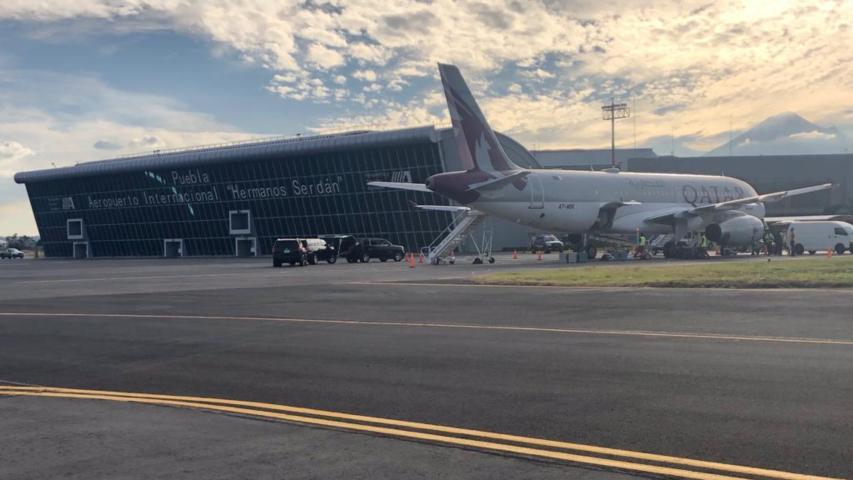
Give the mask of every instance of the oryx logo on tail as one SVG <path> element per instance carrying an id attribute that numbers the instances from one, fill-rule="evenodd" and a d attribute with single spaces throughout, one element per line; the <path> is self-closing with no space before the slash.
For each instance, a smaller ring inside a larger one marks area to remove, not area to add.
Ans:
<path id="1" fill-rule="evenodd" d="M 458 146 L 460 159 L 466 171 L 477 170 L 488 173 L 491 177 L 501 177 L 507 173 L 520 170 L 507 156 L 461 75 L 457 67 L 449 65 L 439 64 L 439 70 L 450 113 L 455 138 Z"/>

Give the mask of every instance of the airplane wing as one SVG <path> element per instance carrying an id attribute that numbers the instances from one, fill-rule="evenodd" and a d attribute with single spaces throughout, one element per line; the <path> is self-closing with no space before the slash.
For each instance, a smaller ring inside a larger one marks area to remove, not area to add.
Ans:
<path id="1" fill-rule="evenodd" d="M 765 222 L 768 224 L 780 224 L 796 222 L 823 221 L 831 221 L 839 219 L 839 217 L 843 217 L 843 215 L 815 215 L 813 216 L 787 217 L 765 217 Z"/>
<path id="2" fill-rule="evenodd" d="M 520 170 L 507 175 L 474 184 L 468 186 L 468 190 L 488 190 L 501 188 L 501 187 L 518 179 L 523 178 L 530 174 L 531 172 L 527 170 Z"/>
<path id="3" fill-rule="evenodd" d="M 790 190 L 760 195 L 708 205 L 692 208 L 689 213 L 696 214 L 713 211 L 730 210 L 745 205 L 753 203 L 768 203 L 778 201 L 783 199 L 805 194 L 830 189 L 834 186 L 832 183 L 825 184 Z"/>
<path id="4" fill-rule="evenodd" d="M 431 193 L 432 191 L 427 188 L 425 184 L 414 183 L 406 182 L 393 182 L 373 181 L 367 183 L 369 186 L 385 188 L 423 192 Z"/>
<path id="5" fill-rule="evenodd" d="M 691 213 L 690 214 L 690 209 L 686 209 L 682 207 L 673 207 L 671 208 L 665 208 L 649 212 L 651 215 L 642 220 L 648 223 L 654 223 L 671 225 L 680 219 L 696 215 Z"/>
<path id="6" fill-rule="evenodd" d="M 767 194 L 751 196 L 746 198 L 689 208 L 683 208 L 679 207 L 663 209 L 658 211 L 651 212 L 651 216 L 644 219 L 645 222 L 667 224 L 672 224 L 679 219 L 696 216 L 707 213 L 732 210 L 745 205 L 762 202 L 763 203 L 775 202 L 783 199 L 814 192 L 826 190 L 832 188 L 834 184 L 829 183 L 820 185 Z"/>

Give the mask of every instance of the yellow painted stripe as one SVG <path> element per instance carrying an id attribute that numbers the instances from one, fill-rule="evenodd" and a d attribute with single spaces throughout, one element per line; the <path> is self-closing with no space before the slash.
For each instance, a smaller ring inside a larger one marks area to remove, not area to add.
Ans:
<path id="1" fill-rule="evenodd" d="M 581 444 L 475 430 L 415 422 L 382 418 L 275 404 L 204 397 L 160 395 L 154 394 L 45 387 L 17 386 L 0 386 L 0 393 L 40 393 L 82 395 L 103 395 L 113 397 L 131 399 L 146 399 L 227 405 L 258 408 L 319 416 L 355 421 L 460 435 L 546 447 L 565 449 L 612 456 L 709 469 L 741 474 L 758 475 L 771 478 L 798 480 L 823 478 L 775 470 L 705 461 Z"/>
<path id="2" fill-rule="evenodd" d="M 0 312 L 0 316 L 11 317 L 72 317 L 95 318 L 130 318 L 153 319 L 265 321 L 269 322 L 377 326 L 460 329 L 502 331 L 546 333 L 641 337 L 696 339 L 743 342 L 762 342 L 831 345 L 853 346 L 853 340 L 799 337 L 756 336 L 709 333 L 699 333 L 629 330 L 603 330 L 489 325 L 475 324 L 457 324 L 418 322 L 401 322 L 315 319 L 280 317 L 226 316 L 133 314 L 63 313 L 34 312 Z"/>
<path id="3" fill-rule="evenodd" d="M 258 417 L 269 418 L 305 424 L 385 435 L 393 437 L 404 438 L 504 452 L 527 456 L 560 460 L 577 463 L 624 470 L 702 480 L 745 480 L 735 477 L 650 465 L 544 450 L 462 438 L 344 422 L 234 407 L 222 406 L 209 403 L 200 403 L 170 400 L 102 395 L 19 391 L 15 393 L 0 391 L 0 394 L 43 397 L 90 399 L 157 405 L 176 406 L 223 412 Z"/>

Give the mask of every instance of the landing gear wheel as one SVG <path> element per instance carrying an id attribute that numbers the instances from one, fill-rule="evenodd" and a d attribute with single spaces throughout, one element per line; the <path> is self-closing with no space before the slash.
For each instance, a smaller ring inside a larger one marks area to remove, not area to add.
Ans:
<path id="1" fill-rule="evenodd" d="M 493 257 L 489 257 L 488 261 L 490 264 L 494 264 L 495 262 L 495 258 Z"/>
<path id="2" fill-rule="evenodd" d="M 476 265 L 478 264 L 482 264 L 483 262 L 481 258 L 476 256 L 472 263 Z"/>
<path id="3" fill-rule="evenodd" d="M 310 255 L 312 256 L 308 257 L 308 263 L 311 265 L 315 265 L 317 262 L 316 255 Z"/>
<path id="4" fill-rule="evenodd" d="M 845 253 L 846 249 L 843 244 L 840 244 L 840 243 L 835 246 L 835 253 L 838 255 L 842 255 Z"/>
<path id="5" fill-rule="evenodd" d="M 455 264 L 455 258 L 451 257 L 448 261 L 448 263 L 452 265 Z"/>
<path id="6" fill-rule="evenodd" d="M 586 247 L 586 252 L 589 260 L 594 260 L 597 256 L 598 252 L 596 247 L 591 245 L 590 245 Z"/>
<path id="7" fill-rule="evenodd" d="M 667 259 L 673 258 L 673 251 L 675 246 L 674 242 L 670 241 L 664 245 L 663 250 L 664 257 Z"/>
<path id="8" fill-rule="evenodd" d="M 398 252 L 396 254 L 395 252 L 393 259 L 395 262 L 399 262 L 402 261 L 403 257 L 403 254 Z"/>
<path id="9" fill-rule="evenodd" d="M 814 250 L 810 250 L 808 251 L 809 255 L 815 255 L 816 253 L 816 251 Z"/>
<path id="10" fill-rule="evenodd" d="M 357 263 L 358 259 L 354 257 L 346 257 L 346 261 L 351 264 L 353 263 Z"/>

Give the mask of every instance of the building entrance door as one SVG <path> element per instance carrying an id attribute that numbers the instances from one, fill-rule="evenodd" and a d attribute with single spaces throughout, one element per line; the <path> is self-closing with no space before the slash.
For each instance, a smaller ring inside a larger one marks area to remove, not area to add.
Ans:
<path id="1" fill-rule="evenodd" d="M 73 258 L 78 259 L 84 259 L 89 258 L 89 246 L 88 242 L 74 242 L 73 247 Z"/>
<path id="2" fill-rule="evenodd" d="M 253 236 L 252 238 L 235 238 L 235 252 L 237 257 L 249 257 L 257 255 L 256 250 L 256 240 Z"/>
<path id="3" fill-rule="evenodd" d="M 183 239 L 165 239 L 164 242 L 164 257 L 171 258 L 176 257 L 180 257 L 184 255 L 183 243 Z"/>

